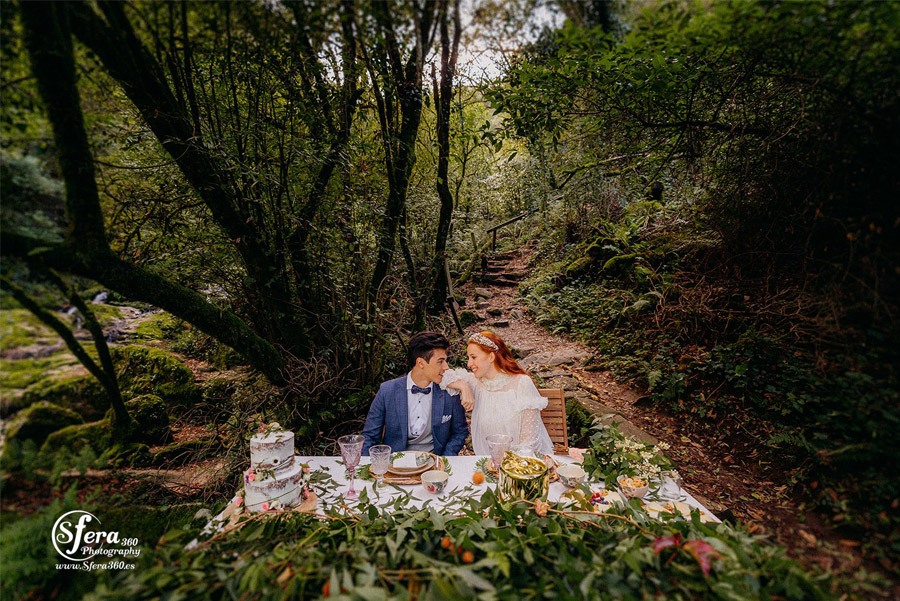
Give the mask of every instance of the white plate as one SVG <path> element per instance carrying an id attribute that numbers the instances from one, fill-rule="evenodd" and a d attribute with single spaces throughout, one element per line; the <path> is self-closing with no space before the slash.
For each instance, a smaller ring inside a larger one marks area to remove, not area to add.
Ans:
<path id="1" fill-rule="evenodd" d="M 415 452 L 405 452 L 402 458 L 403 462 L 399 465 L 392 463 L 389 472 L 398 475 L 409 476 L 421 474 L 433 468 L 435 461 L 433 456 L 426 452 L 419 451 Z M 418 464 L 421 459 L 425 463 Z M 409 467 L 413 465 L 416 467 Z"/>
<path id="2" fill-rule="evenodd" d="M 654 501 L 645 503 L 644 508 L 651 517 L 658 518 L 662 513 L 680 515 L 686 519 L 690 519 L 691 511 L 693 509 L 700 511 L 700 518 L 701 522 L 712 522 L 716 519 L 701 508 L 696 508 L 691 506 L 686 503 L 677 501 Z"/>

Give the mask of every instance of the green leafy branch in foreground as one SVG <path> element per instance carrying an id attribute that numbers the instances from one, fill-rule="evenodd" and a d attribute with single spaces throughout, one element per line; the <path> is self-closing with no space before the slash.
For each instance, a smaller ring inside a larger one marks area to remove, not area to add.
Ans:
<path id="1" fill-rule="evenodd" d="M 829 576 L 807 573 L 780 548 L 726 525 L 711 525 L 680 519 L 664 522 L 651 519 L 635 505 L 602 514 L 558 511 L 543 503 L 500 503 L 489 491 L 481 499 L 461 498 L 440 512 L 427 505 L 418 510 L 399 498 L 387 512 L 364 503 L 351 515 L 335 510 L 319 516 L 293 513 L 249 518 L 239 530 L 210 538 L 193 551 L 183 550 L 190 533 L 173 533 L 132 572 L 107 576 L 89 599 L 213 598 L 316 598 L 329 593 L 347 599 L 518 599 L 537 598 L 578 599 L 832 599 Z"/>

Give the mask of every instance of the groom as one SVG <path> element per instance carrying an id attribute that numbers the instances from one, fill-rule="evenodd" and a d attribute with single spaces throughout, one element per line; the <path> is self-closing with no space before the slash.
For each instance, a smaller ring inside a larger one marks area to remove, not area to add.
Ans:
<path id="1" fill-rule="evenodd" d="M 377 444 L 388 444 L 393 452 L 404 451 L 426 451 L 441 455 L 457 455 L 465 442 L 469 430 L 459 396 L 452 396 L 438 386 L 448 368 L 447 353 L 449 342 L 443 335 L 432 332 L 420 332 L 409 340 L 408 355 L 409 374 L 383 383 L 380 388 L 370 408 L 363 431 L 365 440 L 362 453 L 367 456 L 370 447 Z"/>

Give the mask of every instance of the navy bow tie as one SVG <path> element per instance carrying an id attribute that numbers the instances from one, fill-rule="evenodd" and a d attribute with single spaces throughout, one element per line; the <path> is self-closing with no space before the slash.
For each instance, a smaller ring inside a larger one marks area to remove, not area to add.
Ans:
<path id="1" fill-rule="evenodd" d="M 421 388 L 414 384 L 411 389 L 412 393 L 415 394 L 420 393 L 424 394 L 428 394 L 431 393 L 431 387 Z"/>

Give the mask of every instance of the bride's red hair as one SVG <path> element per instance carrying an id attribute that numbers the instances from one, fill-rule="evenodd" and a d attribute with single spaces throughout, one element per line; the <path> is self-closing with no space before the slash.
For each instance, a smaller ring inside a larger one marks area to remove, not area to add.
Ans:
<path id="1" fill-rule="evenodd" d="M 479 332 L 479 334 L 490 340 L 497 346 L 497 350 L 471 339 L 469 340 L 468 344 L 474 344 L 480 348 L 486 353 L 495 353 L 494 365 L 500 372 L 512 375 L 522 374 L 523 375 L 529 375 L 517 362 L 513 356 L 509 348 L 501 338 L 492 332 L 488 331 Z"/>

